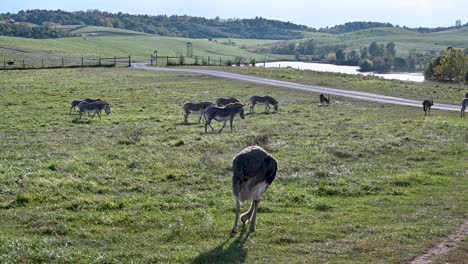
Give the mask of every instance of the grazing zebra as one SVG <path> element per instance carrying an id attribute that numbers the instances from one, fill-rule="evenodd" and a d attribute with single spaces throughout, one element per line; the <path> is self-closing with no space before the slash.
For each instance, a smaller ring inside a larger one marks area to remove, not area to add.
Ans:
<path id="1" fill-rule="evenodd" d="M 206 108 L 203 114 L 205 118 L 205 133 L 207 133 L 207 129 L 208 125 L 214 133 L 214 129 L 211 125 L 211 121 L 214 119 L 219 122 L 224 121 L 223 127 L 219 130 L 219 134 L 223 130 L 228 119 L 230 122 L 230 127 L 232 132 L 233 126 L 233 119 L 237 113 L 243 119 L 245 118 L 244 109 L 244 105 L 241 103 L 232 103 L 227 105 L 223 108 L 213 106 Z"/>
<path id="2" fill-rule="evenodd" d="M 184 104 L 183 109 L 184 119 L 184 123 L 188 123 L 188 115 L 191 113 L 198 114 L 200 115 L 199 122 L 200 124 L 203 114 L 204 110 L 209 107 L 215 105 L 211 102 L 202 102 L 198 103 L 188 103 Z"/>
<path id="3" fill-rule="evenodd" d="M 466 95 L 466 99 L 465 97 L 462 101 L 461 116 L 462 117 L 464 118 L 465 114 L 465 110 L 468 106 L 468 92 Z"/>
<path id="4" fill-rule="evenodd" d="M 70 114 L 72 110 L 75 110 L 76 112 L 76 107 L 78 106 L 80 102 L 84 101 L 86 102 L 90 102 L 103 101 L 99 98 L 95 99 L 86 98 L 82 100 L 73 100 L 71 103 Z"/>
<path id="5" fill-rule="evenodd" d="M 83 101 L 78 104 L 78 106 L 81 120 L 83 112 L 92 113 L 92 119 L 97 114 L 100 120 L 101 118 L 101 112 L 103 109 L 108 116 L 111 113 L 110 104 L 104 101 L 100 101 L 90 102 Z"/>
<path id="6" fill-rule="evenodd" d="M 433 105 L 433 100 L 432 95 L 430 99 L 428 99 L 424 100 L 422 104 L 423 105 L 423 109 L 426 117 L 427 114 L 428 115 L 430 115 L 431 106 Z"/>
<path id="7" fill-rule="evenodd" d="M 244 227 L 246 222 L 250 220 L 250 231 L 255 231 L 256 215 L 259 203 L 260 203 L 262 193 L 264 193 L 274 180 L 278 169 L 276 160 L 262 148 L 257 146 L 250 146 L 241 151 L 233 160 L 233 176 L 232 181 L 233 195 L 235 199 L 236 207 L 235 222 L 231 234 L 237 233 L 238 227 L 238 221 L 240 209 L 240 204 L 245 201 L 252 201 L 250 209 L 240 217 Z"/>
<path id="8" fill-rule="evenodd" d="M 234 98 L 218 98 L 216 101 L 216 106 L 221 107 L 225 106 L 231 103 L 240 103 L 240 101 L 238 99 Z"/>
<path id="9" fill-rule="evenodd" d="M 250 112 L 253 112 L 254 110 L 254 106 L 257 104 L 264 104 L 265 106 L 265 111 L 267 111 L 268 112 L 270 108 L 270 105 L 273 105 L 275 111 L 278 111 L 278 101 L 273 98 L 274 97 L 268 96 L 263 96 L 265 97 L 259 96 L 251 96 L 249 100 L 250 108 Z"/>
<path id="10" fill-rule="evenodd" d="M 320 99 L 320 103 L 322 106 L 325 102 L 327 106 L 328 104 L 329 106 L 330 99 L 330 95 L 328 95 L 328 99 L 324 94 L 320 94 L 319 99 Z"/>

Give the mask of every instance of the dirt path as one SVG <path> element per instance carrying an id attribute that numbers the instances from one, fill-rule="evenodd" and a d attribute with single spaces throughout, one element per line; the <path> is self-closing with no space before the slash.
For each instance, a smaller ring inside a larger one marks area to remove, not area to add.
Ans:
<path id="1" fill-rule="evenodd" d="M 409 263 L 412 264 L 422 264 L 431 263 L 436 258 L 441 257 L 447 255 L 449 251 L 459 246 L 460 243 L 465 240 L 468 236 L 468 220 L 463 224 L 462 224 L 456 232 L 445 238 L 439 243 L 431 248 L 427 249 L 426 253 L 418 257 Z"/>
<path id="2" fill-rule="evenodd" d="M 224 78 L 273 86 L 319 93 L 323 93 L 345 97 L 349 97 L 362 100 L 384 103 L 422 108 L 422 101 L 402 98 L 387 96 L 376 94 L 361 92 L 316 86 L 276 80 L 263 78 L 252 76 L 219 71 L 198 69 L 176 68 L 148 67 L 143 63 L 132 63 L 132 68 L 140 70 L 173 72 L 182 72 L 191 73 L 214 76 Z M 431 108 L 436 109 L 450 111 L 460 111 L 461 107 L 462 106 L 436 103 Z"/>

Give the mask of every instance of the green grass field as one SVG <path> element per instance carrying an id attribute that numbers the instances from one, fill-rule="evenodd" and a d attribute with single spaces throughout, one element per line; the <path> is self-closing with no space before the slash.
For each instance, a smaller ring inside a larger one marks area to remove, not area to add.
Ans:
<path id="1" fill-rule="evenodd" d="M 455 230 L 468 216 L 468 122 L 453 113 L 438 111 L 425 119 L 420 109 L 377 104 L 337 97 L 330 107 L 319 107 L 315 94 L 181 73 L 152 73 L 118 67 L 114 68 L 1 71 L 0 134 L 0 263 L 70 262 L 75 263 L 162 263 L 243 263 L 266 262 L 401 263 L 423 253 L 425 249 Z M 257 218 L 257 233 L 240 232 L 234 239 L 229 236 L 234 220 L 234 203 L 231 192 L 231 161 L 242 148 L 254 144 L 262 145 L 280 162 L 276 180 L 264 195 Z M 222 96 L 234 96 L 245 102 L 253 94 L 269 94 L 280 100 L 280 112 L 267 114 L 257 107 L 255 114 L 248 114 L 245 120 L 235 119 L 233 133 L 226 129 L 220 134 L 204 133 L 203 125 L 196 123 L 197 117 L 189 116 L 190 125 L 183 125 L 182 104 L 190 101 L 213 100 Z M 112 103 L 112 114 L 101 119 L 85 117 L 80 121 L 76 113 L 69 114 L 69 101 L 86 97 L 99 97 Z M 452 257 L 463 259 L 462 250 Z"/>
<path id="2" fill-rule="evenodd" d="M 159 56 L 173 56 L 186 55 L 186 42 L 192 42 L 193 48 L 193 56 L 209 57 L 214 61 L 220 58 L 224 60 L 228 59 L 232 59 L 238 56 L 246 58 L 254 58 L 259 61 L 264 60 L 273 60 L 292 59 L 292 56 L 287 56 L 253 53 L 241 48 L 244 44 L 254 45 L 257 43 L 268 43 L 268 41 L 244 40 L 231 39 L 232 44 L 223 44 L 228 42 L 228 40 L 222 39 L 214 41 L 210 41 L 206 39 L 192 39 L 168 37 L 162 37 L 151 35 L 136 35 L 131 36 L 122 34 L 110 34 L 114 31 L 100 33 L 96 36 L 78 37 L 54 39 L 31 39 L 0 36 L 0 47 L 20 50 L 32 53 L 37 53 L 44 54 L 44 57 L 57 56 L 94 58 L 101 57 L 126 56 L 131 55 L 133 60 L 142 61 L 149 61 L 151 55 L 156 49 Z M 35 61 L 35 56 L 24 54 L 21 57 Z M 1 57 L 9 59 L 13 56 L 19 56 L 18 55 L 0 54 Z"/>

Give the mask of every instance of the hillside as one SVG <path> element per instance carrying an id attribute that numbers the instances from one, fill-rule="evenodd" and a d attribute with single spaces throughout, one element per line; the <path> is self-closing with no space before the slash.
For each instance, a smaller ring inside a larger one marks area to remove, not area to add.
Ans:
<path id="1" fill-rule="evenodd" d="M 29 10 L 25 11 L 21 11 L 16 14 L 0 14 L 0 21 L 6 21 L 13 20 L 17 22 L 27 22 L 42 26 L 84 25 L 91 26 L 98 26 L 123 29 L 164 36 L 168 36 L 194 38 L 244 38 L 267 39 L 295 39 L 302 38 L 303 34 L 300 32 L 308 29 L 306 26 L 285 22 L 257 17 L 253 19 L 219 19 L 221 18 L 209 19 L 200 17 L 182 16 L 172 16 L 160 15 L 156 16 L 142 15 L 132 15 L 119 12 L 117 14 L 95 10 L 73 12 L 69 12 L 58 10 L 54 11 L 44 10 Z M 0 34 L 4 34 L 0 30 Z"/>

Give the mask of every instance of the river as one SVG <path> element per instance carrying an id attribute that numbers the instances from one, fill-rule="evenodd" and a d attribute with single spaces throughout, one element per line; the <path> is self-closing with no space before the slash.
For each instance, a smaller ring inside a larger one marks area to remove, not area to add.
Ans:
<path id="1" fill-rule="evenodd" d="M 392 73 L 381 74 L 370 72 L 360 72 L 358 66 L 348 66 L 328 64 L 318 63 L 314 63 L 291 61 L 280 61 L 276 62 L 266 62 L 264 67 L 279 67 L 284 68 L 289 67 L 302 70 L 310 70 L 324 72 L 330 72 L 348 74 L 356 75 L 358 74 L 365 75 L 369 75 L 381 77 L 385 79 L 389 79 L 405 81 L 420 82 L 424 82 L 424 77 L 421 72 L 415 73 L 409 73 L 404 72 Z M 263 67 L 264 63 L 257 63 L 256 66 Z"/>

